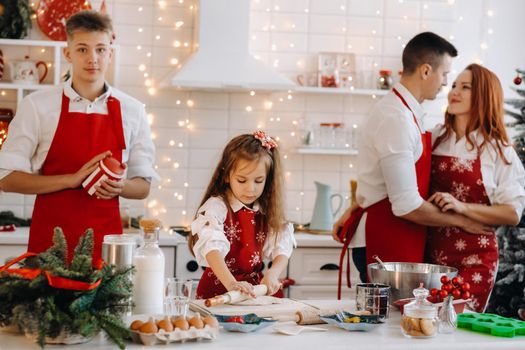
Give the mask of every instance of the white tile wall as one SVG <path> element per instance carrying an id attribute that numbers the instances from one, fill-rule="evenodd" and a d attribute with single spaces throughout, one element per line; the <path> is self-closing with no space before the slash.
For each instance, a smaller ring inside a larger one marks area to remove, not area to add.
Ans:
<path id="1" fill-rule="evenodd" d="M 153 120 L 152 129 L 157 147 L 157 167 L 162 180 L 153 184 L 150 197 L 145 201 L 123 201 L 123 205 L 131 208 L 132 215 L 146 211 L 157 215 L 167 224 L 189 224 L 225 143 L 235 135 L 262 127 L 281 139 L 287 187 L 287 215 L 290 220 L 309 222 L 315 198 L 314 180 L 329 184 L 334 192 L 348 196 L 350 179 L 356 178 L 356 156 L 300 155 L 294 153 L 294 148 L 300 138 L 300 128 L 312 123 L 341 121 L 348 125 L 361 125 L 375 99 L 371 96 L 312 95 L 294 93 L 290 100 L 287 93 L 257 93 L 253 98 L 247 93 L 184 92 L 158 89 L 155 95 L 149 95 L 144 81 L 146 72 L 156 88 L 174 66 L 169 61 L 175 57 L 181 62 L 188 57 L 193 45 L 193 11 L 189 8 L 197 0 L 165 1 L 166 8 L 161 9 L 157 0 L 108 0 L 107 4 L 114 21 L 118 43 L 121 47 L 119 88 L 144 102 Z M 455 6 L 444 0 L 252 0 L 250 44 L 253 53 L 294 80 L 299 73 L 307 75 L 317 71 L 317 52 L 355 52 L 357 69 L 356 83 L 365 82 L 372 88 L 379 68 L 392 69 L 395 77 L 401 66 L 400 55 L 407 40 L 421 30 L 432 30 L 446 37 L 453 36 L 461 40 L 456 46 L 478 48 L 482 35 L 478 29 L 484 14 L 479 3 L 472 0 L 455 0 Z M 35 197 L 0 193 L 0 210 L 13 210 L 17 216 L 29 216 Z M 428 106 L 433 112 L 427 121 L 429 126 L 440 119 L 442 100 Z M 2 98 L 5 105 L 14 104 L 14 94 L 9 92 Z M 462 64 L 471 60 L 477 49 L 471 49 L 463 58 Z M 39 40 L 43 36 L 36 27 L 30 37 Z M 175 21 L 185 21 L 181 29 L 175 29 Z M 140 64 L 147 65 L 144 73 L 137 70 Z M 270 110 L 264 106 L 269 100 L 274 104 Z M 489 1 L 495 10 L 501 3 Z M 97 9 L 101 1 L 94 0 L 92 5 Z M 186 103 L 189 99 L 195 104 L 191 109 Z M 252 106 L 253 112 L 246 111 L 246 106 Z M 458 21 L 459 16 L 464 16 L 463 22 Z M 173 46 L 177 40 L 181 47 Z M 180 201 L 175 194 L 183 196 Z"/>

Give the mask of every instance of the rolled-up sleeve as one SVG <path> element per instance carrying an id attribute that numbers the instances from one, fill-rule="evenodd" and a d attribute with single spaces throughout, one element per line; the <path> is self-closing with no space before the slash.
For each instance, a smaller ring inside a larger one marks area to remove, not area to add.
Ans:
<path id="1" fill-rule="evenodd" d="M 279 255 L 283 255 L 289 258 L 297 244 L 294 235 L 294 229 L 292 223 L 286 223 L 281 232 L 280 231 L 275 240 L 273 237 L 267 238 L 263 248 L 263 254 L 265 258 L 273 260 Z"/>
<path id="2" fill-rule="evenodd" d="M 411 131 L 412 126 L 408 123 L 407 118 L 401 118 L 393 117 L 383 119 L 374 136 L 374 143 L 380 159 L 379 162 L 386 186 L 388 197 L 391 203 L 394 215 L 399 216 L 407 214 L 421 206 L 424 200 L 420 195 L 418 191 L 414 157 L 415 147 L 419 141 L 414 137 L 420 137 L 420 135 L 416 135 Z"/>
<path id="3" fill-rule="evenodd" d="M 224 223 L 226 219 L 227 212 L 227 208 L 224 202 L 219 197 L 211 197 L 199 208 L 196 219 L 192 222 L 191 227 L 192 235 L 197 235 L 198 239 L 193 247 L 193 251 L 197 261 L 200 266 L 209 266 L 205 256 L 211 251 L 216 250 L 225 258 L 230 249 L 230 244 L 224 233 Z"/>
<path id="4" fill-rule="evenodd" d="M 501 157 L 496 157 L 496 186 L 494 196 L 494 204 L 506 204 L 511 205 L 514 207 L 519 218 L 521 218 L 525 204 L 525 170 L 515 150 L 511 147 L 507 147 L 505 150 L 505 158 L 512 163 L 506 165 Z"/>
<path id="5" fill-rule="evenodd" d="M 0 179 L 6 176 L 13 171 L 22 171 L 30 174 L 32 170 L 31 160 L 36 150 L 38 139 L 40 122 L 35 108 L 30 98 L 26 97 L 18 106 L 18 110 L 15 117 L 9 125 L 9 129 L 8 136 L 0 152 Z"/>
<path id="6" fill-rule="evenodd" d="M 155 147 L 151 137 L 151 132 L 144 107 L 145 106 L 141 106 L 139 122 L 135 137 L 132 136 L 129 154 L 127 174 L 128 178 L 141 177 L 150 180 L 152 179 L 159 180 L 160 178 L 154 169 L 155 155 Z"/>

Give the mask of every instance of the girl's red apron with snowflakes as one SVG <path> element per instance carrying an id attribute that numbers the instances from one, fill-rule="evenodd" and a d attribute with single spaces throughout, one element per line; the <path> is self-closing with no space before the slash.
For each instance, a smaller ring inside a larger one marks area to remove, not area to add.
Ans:
<path id="1" fill-rule="evenodd" d="M 483 312 L 485 308 L 494 284 L 498 261 L 498 248 L 495 234 L 487 235 L 471 234 L 457 227 L 430 228 L 427 243 L 427 258 L 431 263 L 456 267 L 464 281 L 469 282 L 472 301 L 470 306 L 478 312 Z M 438 192 L 449 192 L 457 199 L 463 202 L 491 205 L 483 184 L 479 157 L 471 160 L 448 156 L 439 156 L 433 155 L 432 163 L 431 193 Z"/>
<path id="2" fill-rule="evenodd" d="M 237 281 L 245 281 L 255 285 L 259 284 L 263 276 L 262 272 L 263 266 L 263 249 L 267 234 L 264 215 L 244 207 L 235 213 L 229 210 L 224 224 L 224 232 L 230 243 L 230 250 L 225 259 L 226 264 Z M 226 289 L 215 275 L 210 267 L 207 267 L 202 276 L 199 282 L 196 293 L 196 298 L 201 299 L 205 299 L 226 293 Z M 279 297 L 283 296 L 281 289 L 274 296 Z"/>

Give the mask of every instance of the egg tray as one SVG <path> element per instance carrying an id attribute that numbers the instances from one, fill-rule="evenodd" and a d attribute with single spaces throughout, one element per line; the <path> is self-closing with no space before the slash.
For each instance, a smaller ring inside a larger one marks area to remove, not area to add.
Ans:
<path id="1" fill-rule="evenodd" d="M 182 330 L 178 328 L 170 332 L 167 332 L 162 329 L 156 333 L 145 333 L 138 331 L 131 331 L 131 338 L 133 342 L 142 344 L 148 346 L 159 344 L 166 344 L 174 342 L 183 342 L 197 340 L 214 340 L 217 336 L 220 329 L 206 325 L 204 328 L 198 329 L 192 326 L 187 330 Z"/>
<path id="2" fill-rule="evenodd" d="M 493 314 L 482 314 L 466 313 L 458 315 L 457 324 L 459 328 L 469 329 L 476 332 L 489 334 L 494 336 L 503 337 L 513 337 L 517 335 L 525 336 L 525 322 L 510 318 L 508 318 Z"/>

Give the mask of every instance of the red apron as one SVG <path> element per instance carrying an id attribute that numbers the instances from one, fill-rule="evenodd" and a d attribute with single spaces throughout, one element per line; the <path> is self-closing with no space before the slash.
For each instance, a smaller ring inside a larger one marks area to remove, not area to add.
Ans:
<path id="1" fill-rule="evenodd" d="M 93 262 L 97 261 L 101 255 L 101 247 L 104 234 L 122 234 L 118 197 L 108 200 L 102 200 L 88 194 L 80 187 L 75 189 L 67 189 L 47 194 L 37 195 L 33 213 L 28 246 L 28 252 L 38 253 L 46 250 L 52 245 L 53 229 L 58 226 L 62 228 L 67 241 L 69 262 L 81 235 L 89 228 L 94 229 L 94 241 Z M 69 112 L 69 98 L 63 94 L 61 112 L 57 128 L 48 153 L 42 167 L 41 174 L 47 176 L 74 173 L 93 157 L 109 149 L 117 160 L 122 161 L 122 151 L 125 147 L 120 104 L 118 100 L 111 96 L 107 100 L 108 115 L 96 114 L 88 114 L 77 112 Z"/>
<path id="2" fill-rule="evenodd" d="M 342 274 L 344 258 L 347 254 L 347 267 L 346 271 L 347 281 L 347 286 L 350 287 L 350 266 L 348 252 L 348 247 L 363 214 L 367 211 L 367 217 L 365 226 L 366 256 L 366 265 L 376 262 L 372 257 L 377 254 L 384 262 L 422 262 L 424 258 L 426 235 L 426 227 L 398 217 L 393 214 L 390 201 L 388 197 L 366 208 L 355 211 L 346 222 L 342 230 L 345 236 L 343 249 L 340 258 L 338 296 L 340 300 L 341 292 Z M 423 148 L 422 154 L 415 164 L 418 190 L 422 198 L 427 199 L 430 180 L 432 141 L 431 132 L 423 133 L 414 114 L 398 90 L 392 89 L 395 94 L 412 114 L 415 123 L 420 131 Z"/>
<path id="3" fill-rule="evenodd" d="M 226 265 L 237 281 L 245 281 L 255 285 L 259 285 L 263 276 L 262 272 L 263 266 L 263 249 L 267 236 L 267 230 L 264 216 L 259 212 L 253 211 L 245 207 L 234 213 L 229 209 L 224 225 L 224 232 L 230 244 L 230 250 L 225 258 Z M 207 267 L 203 273 L 198 285 L 196 293 L 196 299 L 206 299 L 226 293 L 227 290 L 213 272 L 211 268 Z M 281 289 L 273 296 L 280 297 L 284 296 Z"/>
<path id="4" fill-rule="evenodd" d="M 459 274 L 471 287 L 472 301 L 470 305 L 476 312 L 483 312 L 485 308 L 494 285 L 498 262 L 498 249 L 496 235 L 481 235 L 471 234 L 457 227 L 440 227 L 438 228 L 430 228 L 427 244 L 427 260 L 432 263 L 455 267 L 459 269 Z M 432 159 L 432 169 L 431 192 L 449 192 L 460 201 L 490 205 L 483 183 L 481 171 L 480 159 L 470 160 L 454 157 L 434 155 Z"/>

